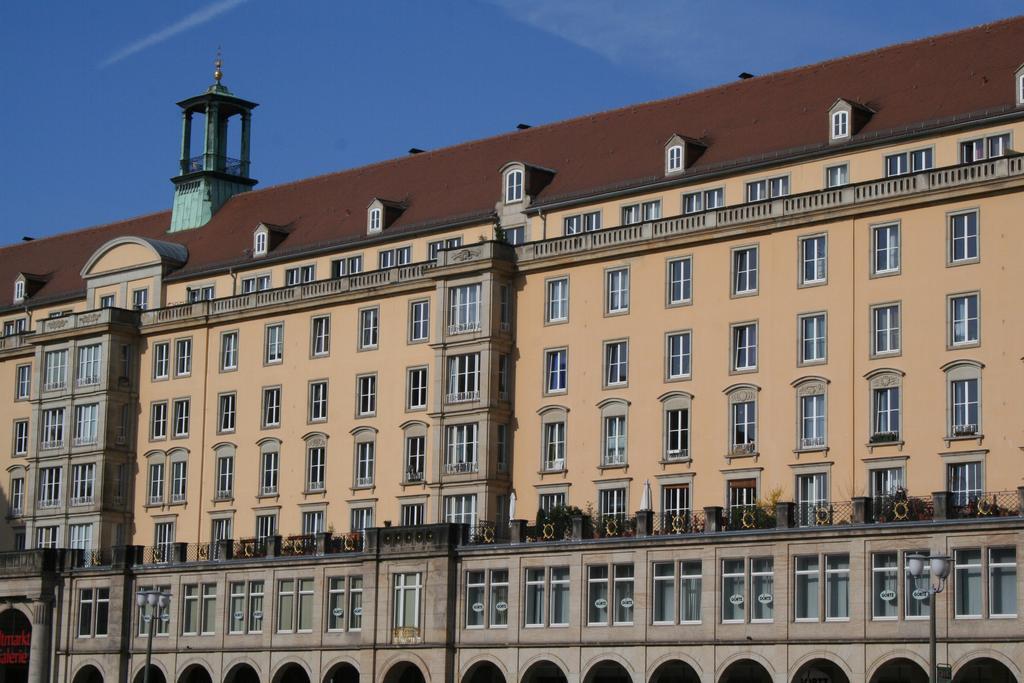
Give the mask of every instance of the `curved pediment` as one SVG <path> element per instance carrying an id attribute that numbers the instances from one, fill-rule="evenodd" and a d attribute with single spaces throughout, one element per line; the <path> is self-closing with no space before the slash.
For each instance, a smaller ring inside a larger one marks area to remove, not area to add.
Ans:
<path id="1" fill-rule="evenodd" d="M 84 279 L 104 274 L 127 271 L 159 264 L 169 268 L 181 267 L 188 259 L 188 250 L 184 245 L 143 237 L 125 236 L 110 240 L 97 249 L 82 268 L 81 275 Z"/>

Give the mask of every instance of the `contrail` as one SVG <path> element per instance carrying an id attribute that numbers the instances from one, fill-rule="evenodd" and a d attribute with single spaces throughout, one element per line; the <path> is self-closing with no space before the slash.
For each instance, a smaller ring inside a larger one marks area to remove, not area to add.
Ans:
<path id="1" fill-rule="evenodd" d="M 145 49 L 163 42 L 182 32 L 205 23 L 226 12 L 231 10 L 248 0 L 220 0 L 190 14 L 179 21 L 163 29 L 153 33 L 129 45 L 114 53 L 98 65 L 101 70 Z"/>

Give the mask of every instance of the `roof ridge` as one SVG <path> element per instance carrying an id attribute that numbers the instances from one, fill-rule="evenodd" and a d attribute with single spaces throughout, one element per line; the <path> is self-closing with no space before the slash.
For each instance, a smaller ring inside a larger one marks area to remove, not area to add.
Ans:
<path id="1" fill-rule="evenodd" d="M 0 245 L 0 252 L 38 242 L 72 236 L 80 236 L 84 234 L 123 225 L 128 223 L 158 216 L 162 214 L 171 214 L 171 209 L 163 209 L 97 225 L 93 225 L 56 233 L 37 238 L 33 238 L 29 241 L 15 242 L 4 245 Z"/>

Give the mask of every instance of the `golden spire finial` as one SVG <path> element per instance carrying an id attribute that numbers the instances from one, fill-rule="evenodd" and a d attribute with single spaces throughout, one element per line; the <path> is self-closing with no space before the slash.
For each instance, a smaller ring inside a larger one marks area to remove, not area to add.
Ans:
<path id="1" fill-rule="evenodd" d="M 223 76 L 222 69 L 222 63 L 221 49 L 219 45 L 217 51 L 217 56 L 215 62 L 215 71 L 214 76 L 217 84 L 219 85 L 221 80 Z"/>

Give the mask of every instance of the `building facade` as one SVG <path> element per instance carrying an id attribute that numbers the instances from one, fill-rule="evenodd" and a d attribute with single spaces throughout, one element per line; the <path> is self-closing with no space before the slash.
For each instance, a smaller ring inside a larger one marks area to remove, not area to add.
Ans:
<path id="1" fill-rule="evenodd" d="M 1024 681 L 1019 559 L 1024 555 L 1024 307 L 1020 306 L 1024 195 L 1024 18 L 944 36 L 264 190 L 253 191 L 249 153 L 254 102 L 235 97 L 220 81 L 181 103 L 183 137 L 171 211 L 0 249 L 0 385 L 10 387 L 0 431 L 5 521 L 0 527 L 0 628 L 8 681 L 141 681 L 152 627 L 152 681 L 525 681 L 777 681 L 917 681 L 927 674 L 929 612 L 938 615 L 939 656 L 957 681 Z M 954 568 L 941 594 L 909 573 L 908 555 L 949 554 Z M 147 621 L 134 596 L 144 588 L 170 592 L 170 607 Z M 203 115 L 202 154 L 191 154 L 195 114 Z M 228 133 L 237 128 L 241 159 L 227 158 Z"/>

